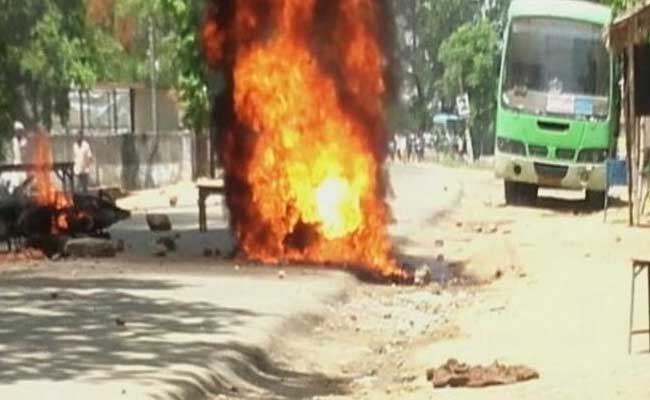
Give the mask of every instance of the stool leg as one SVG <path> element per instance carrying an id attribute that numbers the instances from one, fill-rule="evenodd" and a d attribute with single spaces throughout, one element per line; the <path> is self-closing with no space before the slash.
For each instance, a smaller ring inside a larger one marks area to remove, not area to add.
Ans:
<path id="1" fill-rule="evenodd" d="M 648 294 L 648 307 L 649 323 L 648 327 L 649 345 L 649 353 L 650 351 L 650 267 L 646 266 L 648 282 L 648 290 L 647 288 Z"/>
<path id="2" fill-rule="evenodd" d="M 635 284 L 636 270 L 636 266 L 633 266 L 632 274 L 631 289 L 631 295 L 630 312 L 629 325 L 628 348 L 628 354 L 631 354 L 632 338 L 633 325 L 634 307 Z"/>

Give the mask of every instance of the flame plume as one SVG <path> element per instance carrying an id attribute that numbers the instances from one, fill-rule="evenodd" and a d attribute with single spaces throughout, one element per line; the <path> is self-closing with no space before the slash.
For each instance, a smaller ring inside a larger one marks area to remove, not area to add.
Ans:
<path id="1" fill-rule="evenodd" d="M 49 207 L 56 211 L 51 228 L 52 235 L 60 232 L 68 229 L 68 221 L 66 215 L 58 212 L 71 206 L 72 202 L 64 193 L 58 190 L 51 178 L 51 168 L 53 163 L 50 138 L 48 134 L 41 129 L 34 137 L 32 145 L 33 146 L 32 163 L 35 168 L 32 172 L 36 203 L 40 206 Z"/>
<path id="2" fill-rule="evenodd" d="M 383 278 L 404 278 L 405 274 L 397 264 L 387 232 L 389 210 L 386 203 L 383 167 L 387 137 L 384 112 L 393 90 L 388 49 L 392 30 L 388 0 L 212 0 L 206 12 L 201 34 L 208 64 L 225 72 L 228 89 L 216 100 L 215 115 L 223 131 L 219 151 L 225 172 L 228 204 L 240 248 L 248 257 L 267 263 L 302 262 L 343 265 L 359 268 Z"/>

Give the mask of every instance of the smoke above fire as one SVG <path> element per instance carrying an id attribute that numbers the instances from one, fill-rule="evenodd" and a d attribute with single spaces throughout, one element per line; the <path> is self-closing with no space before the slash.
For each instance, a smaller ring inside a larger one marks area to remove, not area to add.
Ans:
<path id="1" fill-rule="evenodd" d="M 202 41 L 209 65 L 225 73 L 226 89 L 216 100 L 214 113 L 220 132 L 219 155 L 224 168 L 231 222 L 242 252 L 249 258 L 267 263 L 314 263 L 357 268 L 384 278 L 400 278 L 406 276 L 394 258 L 387 228 L 390 211 L 385 200 L 386 184 L 383 170 L 387 137 L 385 109 L 394 92 L 391 55 L 392 21 L 388 0 L 213 0 L 208 7 L 202 29 Z"/>

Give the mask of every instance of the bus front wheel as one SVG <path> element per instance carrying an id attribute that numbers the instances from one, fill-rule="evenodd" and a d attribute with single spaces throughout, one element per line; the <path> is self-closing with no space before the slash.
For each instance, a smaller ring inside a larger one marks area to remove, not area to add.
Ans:
<path id="1" fill-rule="evenodd" d="M 592 209 L 599 210 L 603 209 L 605 200 L 606 192 L 604 191 L 597 191 L 587 190 L 585 199 L 588 207 Z"/>
<path id="2" fill-rule="evenodd" d="M 504 181 L 505 196 L 506 204 L 511 205 L 525 205 L 533 203 L 537 200 L 538 192 L 538 186 L 533 184 L 510 181 Z"/>

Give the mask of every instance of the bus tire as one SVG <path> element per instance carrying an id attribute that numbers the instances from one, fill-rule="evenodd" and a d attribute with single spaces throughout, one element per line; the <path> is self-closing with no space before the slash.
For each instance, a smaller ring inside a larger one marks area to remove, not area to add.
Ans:
<path id="1" fill-rule="evenodd" d="M 599 210 L 603 209 L 605 200 L 606 192 L 604 191 L 597 191 L 587 190 L 585 198 L 587 205 L 590 209 Z"/>
<path id="2" fill-rule="evenodd" d="M 511 205 L 528 205 L 536 202 L 538 194 L 538 186 L 536 185 L 526 183 L 510 181 L 505 180 L 504 183 L 504 188 L 506 204 Z"/>

